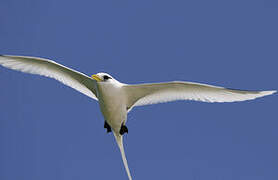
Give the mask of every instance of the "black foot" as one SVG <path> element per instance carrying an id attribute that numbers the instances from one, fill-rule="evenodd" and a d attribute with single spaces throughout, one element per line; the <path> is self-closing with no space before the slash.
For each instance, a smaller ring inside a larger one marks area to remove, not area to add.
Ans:
<path id="1" fill-rule="evenodd" d="M 128 129 L 127 126 L 126 126 L 122 124 L 120 131 L 120 134 L 123 135 L 124 133 L 128 133 Z"/>
<path id="2" fill-rule="evenodd" d="M 107 133 L 112 132 L 110 125 L 105 121 L 104 125 L 104 129 L 105 127 L 107 129 Z"/>

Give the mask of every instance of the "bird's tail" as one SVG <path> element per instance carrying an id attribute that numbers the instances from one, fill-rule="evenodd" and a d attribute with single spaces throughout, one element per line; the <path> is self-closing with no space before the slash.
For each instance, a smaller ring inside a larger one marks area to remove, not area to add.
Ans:
<path id="1" fill-rule="evenodd" d="M 132 179 L 129 169 L 127 161 L 125 154 L 124 148 L 123 145 L 123 136 L 119 134 L 117 134 L 113 132 L 115 138 L 121 153 L 121 155 L 125 168 L 126 171 L 128 176 L 129 180 L 133 180 Z"/>

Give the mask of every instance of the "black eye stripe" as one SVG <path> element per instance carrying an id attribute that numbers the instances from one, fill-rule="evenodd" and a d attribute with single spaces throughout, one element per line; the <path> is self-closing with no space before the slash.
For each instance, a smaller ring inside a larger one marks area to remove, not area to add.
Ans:
<path id="1" fill-rule="evenodd" d="M 106 75 L 104 75 L 103 78 L 105 80 L 111 79 L 112 78 Z"/>

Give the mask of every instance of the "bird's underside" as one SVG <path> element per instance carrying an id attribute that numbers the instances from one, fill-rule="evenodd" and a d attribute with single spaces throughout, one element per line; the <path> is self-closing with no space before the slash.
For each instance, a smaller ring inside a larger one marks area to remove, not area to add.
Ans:
<path id="1" fill-rule="evenodd" d="M 98 101 L 105 120 L 104 125 L 108 133 L 113 132 L 121 153 L 124 165 L 129 179 L 132 179 L 127 163 L 124 151 L 122 139 L 123 134 L 128 133 L 128 129 L 126 125 L 126 120 L 127 114 L 133 107 L 179 100 L 191 100 L 207 102 L 230 102 L 250 100 L 275 93 L 277 91 L 255 91 L 237 90 L 204 84 L 190 82 L 178 81 L 158 83 L 130 85 L 121 83 L 115 79 L 110 75 L 106 73 L 100 73 L 96 74 L 91 77 L 50 60 L 41 58 L 21 56 L 0 55 L 0 65 L 11 69 L 33 74 L 37 74 L 55 79 L 68 86 Z"/>
<path id="2" fill-rule="evenodd" d="M 126 133 L 128 133 L 128 129 L 126 125 L 122 124 L 120 129 L 119 134 L 122 135 Z M 104 124 L 104 128 L 105 128 L 107 133 L 113 132 L 112 131 L 112 129 L 110 125 L 105 121 Z"/>

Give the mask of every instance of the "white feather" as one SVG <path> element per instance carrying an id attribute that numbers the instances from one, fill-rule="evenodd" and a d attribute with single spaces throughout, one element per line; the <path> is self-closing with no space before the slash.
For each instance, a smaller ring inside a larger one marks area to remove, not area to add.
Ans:
<path id="1" fill-rule="evenodd" d="M 96 96 L 96 84 L 95 80 L 91 79 L 91 78 L 84 74 L 69 68 L 50 60 L 36 57 L 17 56 L 1 55 L 0 58 L 0 65 L 4 66 L 4 67 L 23 72 L 32 74 L 36 74 L 55 79 L 68 86 L 96 100 L 98 100 Z"/>
<path id="2" fill-rule="evenodd" d="M 127 107 L 131 108 L 134 106 L 139 106 L 166 102 L 180 100 L 191 100 L 207 102 L 229 102 L 242 101 L 249 100 L 268 95 L 275 93 L 277 91 L 252 91 L 240 90 L 226 89 L 226 88 L 197 83 L 188 82 L 184 82 L 174 81 L 175 82 L 159 83 L 145 84 L 131 85 L 127 85 L 124 87 L 127 94 Z"/>
<path id="3" fill-rule="evenodd" d="M 129 180 L 133 180 L 132 179 L 128 165 L 124 149 L 123 144 L 123 136 L 117 133 L 116 134 L 113 130 L 113 133 L 117 143 L 120 150 L 122 159 L 124 164 L 125 169 L 128 176 Z"/>

